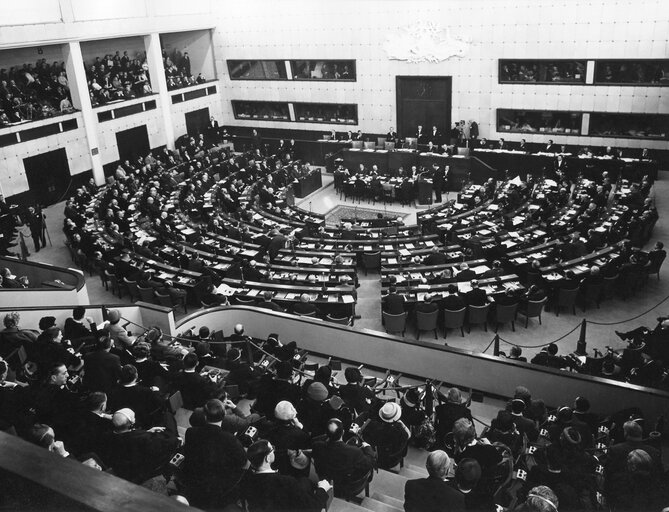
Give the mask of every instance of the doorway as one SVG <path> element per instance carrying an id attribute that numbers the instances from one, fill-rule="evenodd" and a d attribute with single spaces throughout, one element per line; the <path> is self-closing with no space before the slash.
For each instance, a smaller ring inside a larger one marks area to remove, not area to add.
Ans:
<path id="1" fill-rule="evenodd" d="M 207 106 L 205 108 L 186 113 L 185 115 L 187 134 L 191 137 L 197 137 L 200 133 L 204 134 L 206 132 L 206 128 L 209 121 L 209 110 Z"/>
<path id="2" fill-rule="evenodd" d="M 396 76 L 396 85 L 397 132 L 400 138 L 415 137 L 417 132 L 417 126 L 422 124 L 424 133 L 431 132 L 432 126 L 436 126 L 446 141 L 451 128 L 451 111 L 452 77 L 426 76 Z"/>
<path id="3" fill-rule="evenodd" d="M 56 150 L 23 159 L 26 175 L 33 201 L 43 206 L 48 206 L 57 202 L 65 195 L 71 181 L 69 165 L 65 147 Z"/>
<path id="4" fill-rule="evenodd" d="M 150 152 L 150 147 L 147 129 L 146 125 L 142 125 L 137 127 L 117 132 L 116 135 L 117 145 L 120 161 L 128 160 L 133 161 L 140 157 L 146 156 Z"/>

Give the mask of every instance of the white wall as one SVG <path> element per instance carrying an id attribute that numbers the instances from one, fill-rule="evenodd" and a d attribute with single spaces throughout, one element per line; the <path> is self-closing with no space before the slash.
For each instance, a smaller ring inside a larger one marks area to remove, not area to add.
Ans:
<path id="1" fill-rule="evenodd" d="M 161 119 L 160 109 L 156 108 L 147 112 L 136 114 L 121 118 L 99 123 L 97 129 L 100 153 L 103 164 L 107 164 L 119 160 L 119 156 L 116 135 L 117 132 L 129 129 L 142 125 L 146 125 L 149 138 L 149 143 L 151 148 L 161 146 L 166 144 L 165 135 L 161 127 L 162 120 Z M 143 98 L 146 101 L 150 98 Z M 120 106 L 125 104 L 117 104 Z M 158 98 L 152 98 L 158 100 Z"/>
<path id="2" fill-rule="evenodd" d="M 498 85 L 497 68 L 499 58 L 666 58 L 669 53 L 669 3 L 664 0 L 642 0 L 631 2 L 608 0 L 420 0 L 408 2 L 380 0 L 340 0 L 336 2 L 316 2 L 308 0 L 286 0 L 281 2 L 253 1 L 231 3 L 219 13 L 214 41 L 219 73 L 226 83 L 224 106 L 226 121 L 234 125 L 250 125 L 254 122 L 234 120 L 229 99 L 303 101 L 358 103 L 359 129 L 365 132 L 386 132 L 389 126 L 396 126 L 395 79 L 397 75 L 444 75 L 453 77 L 452 120 L 473 119 L 478 121 L 482 137 L 497 138 L 495 113 L 497 108 L 541 109 L 655 113 L 669 113 L 669 94 L 667 88 L 525 85 Z M 225 59 L 356 59 L 357 83 L 320 82 L 299 82 L 229 81 Z M 432 22 L 450 31 L 452 36 L 471 39 L 471 44 L 465 58 L 454 57 L 438 63 L 411 63 L 388 59 L 383 47 L 387 37 L 397 37 L 402 28 L 417 22 Z M 656 142 L 552 135 L 555 143 L 667 147 L 667 142 Z M 278 123 L 261 123 L 267 127 L 318 129 L 311 123 Z M 545 136 L 525 134 L 503 134 L 507 140 L 543 141 Z"/>
<path id="3" fill-rule="evenodd" d="M 59 64 L 63 62 L 63 53 L 60 45 L 49 45 L 40 47 L 20 48 L 9 50 L 4 50 L 0 51 L 0 69 L 5 68 L 8 72 L 11 67 L 16 67 L 20 68 L 25 64 L 32 64 L 34 68 L 37 61 L 42 59 L 46 59 L 46 63 L 50 65 L 55 61 Z M 38 48 L 42 50 L 42 54 L 38 54 Z"/>
<path id="4" fill-rule="evenodd" d="M 209 114 L 219 121 L 220 126 L 223 126 L 222 119 L 222 113 L 221 96 L 219 90 L 219 94 L 207 96 L 171 105 L 171 109 L 172 123 L 174 127 L 174 131 L 175 139 L 187 133 L 186 128 L 185 114 L 189 112 L 195 111 L 206 107 L 209 108 Z M 219 89 L 221 88 L 217 85 Z"/>
<path id="5" fill-rule="evenodd" d="M 175 50 L 182 54 L 188 51 L 191 61 L 191 72 L 196 78 L 199 72 L 208 80 L 216 78 L 215 72 L 211 34 L 210 30 L 195 31 L 161 34 L 161 47 L 167 51 L 168 55 L 172 56 Z"/>
<path id="6" fill-rule="evenodd" d="M 85 131 L 83 127 L 81 114 L 76 113 L 56 119 L 63 120 L 76 117 L 78 125 L 77 129 L 1 148 L 0 153 L 0 181 L 4 195 L 8 197 L 25 191 L 29 189 L 23 159 L 65 147 L 71 176 L 90 170 L 90 159 L 88 155 L 88 146 Z M 23 129 L 47 123 L 45 121 L 32 124 L 19 125 Z"/>

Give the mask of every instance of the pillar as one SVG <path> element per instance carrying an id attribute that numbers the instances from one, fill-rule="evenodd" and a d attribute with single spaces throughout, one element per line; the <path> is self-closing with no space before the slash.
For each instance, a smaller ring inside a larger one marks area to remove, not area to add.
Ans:
<path id="1" fill-rule="evenodd" d="M 153 91 L 159 95 L 158 103 L 161 113 L 162 126 L 165 136 L 167 149 L 175 150 L 175 139 L 171 113 L 171 98 L 168 89 L 162 59 L 162 50 L 160 42 L 160 37 L 158 33 L 152 33 L 144 37 L 144 43 L 147 56 L 147 63 L 149 67 L 150 80 Z"/>

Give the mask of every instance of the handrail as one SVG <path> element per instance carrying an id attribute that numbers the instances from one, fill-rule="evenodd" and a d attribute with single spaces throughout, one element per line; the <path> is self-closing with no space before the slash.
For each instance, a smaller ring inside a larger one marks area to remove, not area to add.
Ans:
<path id="1" fill-rule="evenodd" d="M 29 274 L 38 276 L 43 272 L 48 272 L 52 275 L 43 278 L 39 280 L 40 285 L 44 280 L 63 279 L 67 276 L 67 280 L 64 284 L 73 288 L 78 292 L 85 286 L 85 278 L 83 272 L 65 267 L 60 267 L 45 263 L 21 260 L 15 257 L 0 257 L 0 267 L 8 267 L 16 276 L 25 275 L 27 270 Z M 29 288 L 21 289 L 16 289 L 10 288 L 6 289 L 0 288 L 0 292 L 5 291 L 15 292 L 20 291 L 26 292 L 38 290 L 43 291 L 48 291 L 52 290 L 61 291 L 66 288 L 60 289 L 33 285 Z M 33 281 L 28 275 L 29 279 Z"/>
<path id="2" fill-rule="evenodd" d="M 174 512 L 188 510 L 184 505 L 170 498 L 106 473 L 92 469 L 73 459 L 60 457 L 54 453 L 14 436 L 0 431 L 0 467 L 7 484 L 3 489 L 3 498 L 10 503 L 24 504 L 27 510 L 28 505 L 41 502 L 52 503 L 65 501 L 64 507 L 74 510 L 91 510 L 102 512 L 136 511 L 151 512 Z M 15 478 L 20 481 L 20 485 L 9 485 Z"/>
<path id="3" fill-rule="evenodd" d="M 492 396 L 511 397 L 517 385 L 526 385 L 537 398 L 543 398 L 548 405 L 558 406 L 570 403 L 577 396 L 590 396 L 593 400 L 593 407 L 600 407 L 602 413 L 609 413 L 625 407 L 639 406 L 649 417 L 667 413 L 669 393 L 659 390 L 597 377 L 563 371 L 451 347 L 393 336 L 363 328 L 353 329 L 347 326 L 245 306 L 223 306 L 198 311 L 182 319 L 177 325 L 177 330 L 205 325 L 212 329 L 232 330 L 233 324 L 242 323 L 245 327 L 245 334 L 263 339 L 271 332 L 277 332 L 283 340 L 296 340 L 300 347 L 311 352 L 415 376 L 420 379 L 435 379 L 478 390 Z"/>

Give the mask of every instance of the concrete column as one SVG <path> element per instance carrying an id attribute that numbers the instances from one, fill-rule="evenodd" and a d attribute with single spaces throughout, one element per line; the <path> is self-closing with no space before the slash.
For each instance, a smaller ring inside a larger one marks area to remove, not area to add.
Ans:
<path id="1" fill-rule="evenodd" d="M 174 127 L 172 122 L 171 107 L 171 98 L 168 91 L 164 68 L 162 60 L 162 50 L 160 42 L 160 37 L 158 33 L 152 33 L 144 37 L 144 42 L 148 65 L 152 90 L 159 95 L 158 104 L 161 111 L 162 125 L 165 135 L 167 149 L 175 150 L 175 144 Z"/>
<path id="2" fill-rule="evenodd" d="M 85 130 L 87 138 L 93 176 L 97 185 L 103 185 L 105 181 L 104 172 L 101 157 L 99 153 L 99 145 L 97 133 L 98 119 L 92 108 L 89 95 L 83 59 L 79 42 L 70 42 L 63 45 L 63 51 L 67 76 L 73 105 L 77 109 L 81 111 Z"/>

